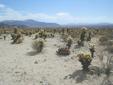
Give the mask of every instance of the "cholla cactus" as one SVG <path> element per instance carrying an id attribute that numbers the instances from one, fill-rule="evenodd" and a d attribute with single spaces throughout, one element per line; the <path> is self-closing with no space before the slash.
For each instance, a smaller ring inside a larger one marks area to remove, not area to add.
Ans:
<path id="1" fill-rule="evenodd" d="M 32 48 L 38 52 L 41 52 L 44 46 L 44 42 L 41 40 L 37 41 L 39 40 L 35 40 L 34 42 L 33 40 L 32 47 Z"/>
<path id="2" fill-rule="evenodd" d="M 56 51 L 58 55 L 69 55 L 70 54 L 70 50 L 66 47 L 64 48 L 59 48 L 58 51 Z"/>
<path id="3" fill-rule="evenodd" d="M 85 36 L 86 32 L 87 31 L 83 30 L 80 36 L 80 40 L 83 41 L 85 40 Z"/>
<path id="4" fill-rule="evenodd" d="M 95 46 L 93 45 L 91 45 L 89 49 L 91 54 L 91 57 L 94 58 Z"/>
<path id="5" fill-rule="evenodd" d="M 64 42 L 66 42 L 69 35 L 67 34 L 63 34 L 62 33 L 61 38 Z"/>
<path id="6" fill-rule="evenodd" d="M 16 34 L 13 34 L 12 36 L 12 40 L 13 40 L 12 44 L 18 44 L 22 43 L 24 39 L 22 34 L 20 33 Z"/>
<path id="7" fill-rule="evenodd" d="M 91 41 L 91 32 L 89 32 L 87 39 L 87 41 Z"/>
<path id="8" fill-rule="evenodd" d="M 77 44 L 79 47 L 84 46 L 84 42 L 83 42 L 79 40 L 78 39 Z"/>
<path id="9" fill-rule="evenodd" d="M 72 42 L 73 42 L 71 37 L 72 36 L 68 37 L 67 42 L 67 47 L 70 48 L 72 44 Z"/>
<path id="10" fill-rule="evenodd" d="M 18 29 L 16 27 L 14 30 L 15 35 L 17 32 L 18 34 Z"/>
<path id="11" fill-rule="evenodd" d="M 44 41 L 47 37 L 47 35 L 45 31 L 43 30 L 42 29 L 39 33 L 39 37 L 44 39 Z"/>
<path id="12" fill-rule="evenodd" d="M 85 36 L 86 32 L 87 31 L 83 30 L 80 36 L 80 40 L 81 46 L 84 46 Z"/>
<path id="13" fill-rule="evenodd" d="M 38 38 L 38 34 L 36 34 L 34 39 L 37 39 Z"/>
<path id="14" fill-rule="evenodd" d="M 82 54 L 84 53 L 76 55 L 79 57 L 79 61 L 81 62 L 83 70 L 86 71 L 88 71 L 90 69 L 88 68 L 91 63 L 92 59 L 91 55 L 89 54 Z"/>

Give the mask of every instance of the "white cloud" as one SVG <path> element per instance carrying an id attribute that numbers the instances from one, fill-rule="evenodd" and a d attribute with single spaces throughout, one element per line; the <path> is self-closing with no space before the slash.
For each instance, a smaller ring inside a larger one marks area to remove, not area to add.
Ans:
<path id="1" fill-rule="evenodd" d="M 70 14 L 65 12 L 60 12 L 55 15 L 59 16 L 70 16 Z"/>
<path id="2" fill-rule="evenodd" d="M 106 21 L 104 22 L 109 21 L 113 21 L 113 19 L 110 17 L 103 16 L 91 17 L 87 16 L 89 17 L 85 16 L 87 17 L 82 16 L 84 17 L 76 16 L 74 16 L 69 13 L 65 12 L 60 12 L 53 15 L 49 15 L 45 13 L 30 13 L 22 14 L 21 12 L 17 11 L 5 6 L 6 5 L 0 4 L 0 20 L 19 20 L 32 19 L 40 21 L 53 22 L 55 22 L 63 24 L 66 23 L 64 24 L 69 23 L 82 23 L 93 22 L 97 22 Z"/>
<path id="3" fill-rule="evenodd" d="M 0 8 L 4 8 L 5 6 L 6 5 L 0 4 Z"/>

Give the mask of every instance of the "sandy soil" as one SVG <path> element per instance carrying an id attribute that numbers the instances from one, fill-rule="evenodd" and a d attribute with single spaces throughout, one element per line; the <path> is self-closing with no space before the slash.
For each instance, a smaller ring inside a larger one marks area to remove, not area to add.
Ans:
<path id="1" fill-rule="evenodd" d="M 85 47 L 77 49 L 74 49 L 74 45 L 71 49 L 71 55 L 67 56 L 57 56 L 56 53 L 57 50 L 60 45 L 64 45 L 63 44 L 59 38 L 59 36 L 58 36 L 54 38 L 48 38 L 45 43 L 45 46 L 42 52 L 38 54 L 34 52 L 31 46 L 33 40 L 29 37 L 25 37 L 25 39 L 23 43 L 19 44 L 11 44 L 11 42 L 10 37 L 5 40 L 1 39 L 0 40 L 0 85 L 101 85 L 102 82 L 105 76 L 106 75 L 101 75 L 101 77 L 99 77 L 96 75 L 92 75 L 86 74 L 82 72 L 82 68 L 80 63 L 77 59 L 76 55 L 78 54 L 80 50 L 88 50 L 88 47 L 87 42 Z M 92 62 L 92 66 L 101 66 L 101 64 L 98 57 L 95 57 Z M 96 45 L 96 49 L 99 50 L 103 49 L 97 44 L 98 40 L 98 38 L 93 38 L 91 42 L 89 43 L 92 43 Z M 98 52 L 97 50 L 97 54 L 99 54 Z"/>

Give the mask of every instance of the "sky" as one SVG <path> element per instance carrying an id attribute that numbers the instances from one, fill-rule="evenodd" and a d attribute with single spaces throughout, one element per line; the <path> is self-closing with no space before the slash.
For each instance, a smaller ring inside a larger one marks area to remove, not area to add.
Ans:
<path id="1" fill-rule="evenodd" d="M 86 23 L 113 23 L 113 0 L 0 0 L 0 21 L 7 20 L 22 20 L 31 19 L 39 21 L 48 22 L 50 22 L 62 24 L 69 24 Z"/>

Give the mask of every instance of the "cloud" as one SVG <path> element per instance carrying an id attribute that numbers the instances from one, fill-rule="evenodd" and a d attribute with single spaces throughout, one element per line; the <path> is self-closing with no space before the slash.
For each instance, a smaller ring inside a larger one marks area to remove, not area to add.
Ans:
<path id="1" fill-rule="evenodd" d="M 5 6 L 6 5 L 0 4 L 0 8 L 4 8 Z"/>
<path id="2" fill-rule="evenodd" d="M 22 14 L 22 12 L 17 11 L 6 6 L 2 4 L 0 4 L 0 20 L 19 20 L 32 19 L 40 21 L 51 22 L 55 22 L 63 24 L 72 23 L 80 23 L 95 22 L 109 21 L 113 21 L 112 17 L 102 16 L 93 17 L 91 16 L 74 16 L 67 12 L 60 12 L 53 15 L 49 15 L 45 13 L 30 13 Z"/>

